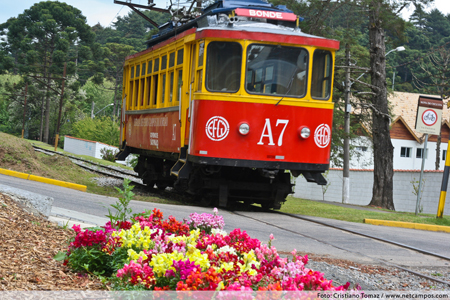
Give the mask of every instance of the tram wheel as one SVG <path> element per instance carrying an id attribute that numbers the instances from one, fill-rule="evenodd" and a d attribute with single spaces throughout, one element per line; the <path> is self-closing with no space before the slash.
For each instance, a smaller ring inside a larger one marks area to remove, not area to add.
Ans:
<path id="1" fill-rule="evenodd" d="M 144 181 L 145 185 L 146 183 L 147 189 L 151 190 L 153 189 L 155 185 L 155 181 Z"/>
<path id="2" fill-rule="evenodd" d="M 157 188 L 160 190 L 165 190 L 168 186 L 170 184 L 168 184 L 164 182 L 163 183 L 159 182 L 161 183 L 156 183 Z"/>
<path id="3" fill-rule="evenodd" d="M 262 210 L 265 211 L 269 211 L 273 206 L 273 202 L 269 201 L 270 202 L 265 202 L 261 203 Z"/>

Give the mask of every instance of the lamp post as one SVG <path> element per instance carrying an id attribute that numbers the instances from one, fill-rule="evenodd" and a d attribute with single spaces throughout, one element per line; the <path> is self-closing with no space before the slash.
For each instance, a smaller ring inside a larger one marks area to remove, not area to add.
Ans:
<path id="1" fill-rule="evenodd" d="M 400 46 L 396 48 L 389 51 L 386 55 L 386 56 L 390 53 L 394 51 L 398 51 L 398 52 L 406 50 L 404 46 Z M 392 91 L 394 91 L 395 77 L 395 73 L 396 73 L 394 69 L 393 73 L 392 86 Z"/>
<path id="2" fill-rule="evenodd" d="M 348 43 L 346 49 L 346 62 L 345 87 L 345 120 L 344 127 L 345 131 L 344 142 L 343 170 L 343 178 L 342 199 L 342 203 L 348 203 L 349 201 L 350 190 L 349 167 L 349 145 L 350 125 L 350 121 L 351 105 L 349 102 L 349 97 L 353 83 L 354 82 L 350 82 L 350 77 L 349 73 L 350 67 L 350 53 Z M 400 46 L 391 50 L 386 53 L 385 57 L 392 52 L 397 51 L 405 51 L 405 46 Z M 363 72 L 356 80 L 359 80 L 367 72 Z"/>
<path id="3" fill-rule="evenodd" d="M 100 110 L 96 113 L 92 113 L 91 117 L 92 119 L 96 116 L 95 115 L 99 113 L 108 107 L 113 105 L 113 103 L 111 103 L 107 105 Z"/>

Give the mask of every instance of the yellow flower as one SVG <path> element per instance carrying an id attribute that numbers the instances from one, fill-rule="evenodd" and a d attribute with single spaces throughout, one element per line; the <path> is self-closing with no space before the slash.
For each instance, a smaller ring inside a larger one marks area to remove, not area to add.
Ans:
<path id="1" fill-rule="evenodd" d="M 142 257 L 143 261 L 144 260 L 148 259 L 148 256 L 142 251 L 141 251 L 138 253 L 132 249 L 128 249 L 127 253 L 130 261 L 132 260 L 136 262 L 140 258 Z"/>
<path id="2" fill-rule="evenodd" d="M 253 250 L 251 250 L 247 253 L 243 253 L 243 258 L 244 264 L 239 263 L 237 264 L 240 268 L 241 273 L 242 272 L 249 271 L 250 276 L 251 275 L 255 275 L 257 274 L 255 270 L 252 269 L 252 265 L 255 265 L 256 268 L 259 268 L 261 262 L 257 261 L 256 256 Z"/>

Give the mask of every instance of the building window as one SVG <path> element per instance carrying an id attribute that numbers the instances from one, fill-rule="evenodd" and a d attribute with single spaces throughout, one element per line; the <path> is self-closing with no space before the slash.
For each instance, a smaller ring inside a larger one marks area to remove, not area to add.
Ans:
<path id="1" fill-rule="evenodd" d="M 424 149 L 422 148 L 417 148 L 416 154 L 416 158 L 421 158 L 419 159 L 423 158 L 424 154 L 423 156 Z M 427 154 L 426 153 L 425 158 L 427 158 Z M 425 152 L 428 152 L 428 148 L 427 151 Z"/>
<path id="2" fill-rule="evenodd" d="M 401 155 L 399 156 L 404 157 L 409 157 L 407 158 L 411 157 L 411 148 L 405 147 L 401 147 Z"/>
<path id="3" fill-rule="evenodd" d="M 445 161 L 446 159 L 446 151 L 448 150 L 443 150 L 442 159 L 443 160 Z"/>
<path id="4" fill-rule="evenodd" d="M 366 152 L 368 148 L 364 146 L 358 146 L 357 145 L 356 150 L 362 152 Z"/>

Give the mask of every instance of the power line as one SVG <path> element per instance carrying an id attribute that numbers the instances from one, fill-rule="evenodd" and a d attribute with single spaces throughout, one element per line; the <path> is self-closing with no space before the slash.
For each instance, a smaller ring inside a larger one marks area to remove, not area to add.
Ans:
<path id="1" fill-rule="evenodd" d="M 113 17 L 113 18 L 109 24 L 108 27 L 110 27 L 114 20 L 115 19 L 116 19 L 119 14 L 123 8 L 125 6 L 121 6 L 120 10 L 118 12 L 115 16 L 116 17 Z"/>

